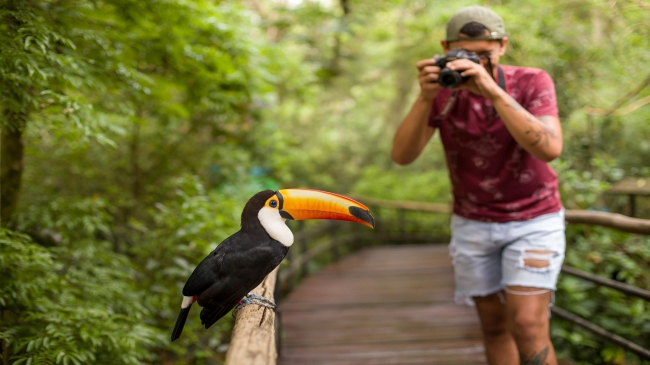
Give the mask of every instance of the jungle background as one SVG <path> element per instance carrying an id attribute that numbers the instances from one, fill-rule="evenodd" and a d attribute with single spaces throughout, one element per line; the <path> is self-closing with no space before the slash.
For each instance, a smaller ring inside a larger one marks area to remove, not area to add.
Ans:
<path id="1" fill-rule="evenodd" d="M 222 240 L 238 229 L 240 211 L 250 195 L 264 188 L 310 187 L 345 194 L 359 194 L 385 199 L 450 203 L 449 181 L 437 136 L 413 165 L 401 167 L 390 161 L 392 134 L 418 92 L 414 62 L 440 53 L 445 23 L 453 12 L 476 1 L 406 0 L 3 0 L 0 4 L 0 114 L 2 118 L 2 227 L 0 231 L 0 349 L 1 364 L 221 364 L 233 322 L 229 315 L 207 332 L 192 318 L 178 342 L 168 342 L 180 301 L 180 289 L 195 265 Z M 650 3 L 645 0 L 506 0 L 478 2 L 500 12 L 511 37 L 504 63 L 547 69 L 555 81 L 564 133 L 564 152 L 552 165 L 560 177 L 564 207 L 625 212 L 625 200 L 603 194 L 612 184 L 626 177 L 650 177 Z M 650 238 L 603 229 L 570 227 L 566 262 L 574 267 L 650 289 Z M 559 284 L 558 304 L 646 347 L 650 347 L 650 304 L 565 277 Z M 636 357 L 565 322 L 554 320 L 552 334 L 558 353 L 583 364 L 641 364 Z M 650 203 L 640 198 L 636 216 L 650 218 Z"/>

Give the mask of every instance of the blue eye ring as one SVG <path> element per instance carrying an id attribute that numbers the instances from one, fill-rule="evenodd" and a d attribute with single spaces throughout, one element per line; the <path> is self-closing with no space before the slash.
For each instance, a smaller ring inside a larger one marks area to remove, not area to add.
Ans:
<path id="1" fill-rule="evenodd" d="M 274 199 L 269 202 L 269 206 L 272 208 L 275 208 L 279 205 L 278 204 L 277 200 Z"/>

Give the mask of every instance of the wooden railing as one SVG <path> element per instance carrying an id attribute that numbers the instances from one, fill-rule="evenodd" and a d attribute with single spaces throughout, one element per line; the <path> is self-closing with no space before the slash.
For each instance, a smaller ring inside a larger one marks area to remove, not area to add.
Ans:
<path id="1" fill-rule="evenodd" d="M 369 231 L 364 227 L 340 226 L 340 222 L 323 222 L 305 229 L 303 222 L 294 222 L 295 242 L 280 270 L 275 270 L 254 292 L 279 302 L 286 293 L 291 291 L 295 283 L 309 274 L 309 264 L 319 257 L 329 256 L 329 261 L 336 261 L 345 253 L 369 244 L 377 244 L 425 240 L 429 242 L 448 242 L 448 236 L 415 233 L 406 230 L 407 212 L 434 213 L 449 215 L 451 211 L 450 206 L 446 204 L 403 201 L 391 201 L 361 196 L 352 197 L 368 206 L 377 223 L 375 232 Z M 238 311 L 226 362 L 230 364 L 275 364 L 280 348 L 281 321 L 276 321 L 276 317 L 281 318 L 281 311 L 274 313 L 267 308 L 256 306 L 247 306 Z M 650 220 L 629 217 L 612 213 L 576 210 L 565 210 L 565 219 L 570 224 L 579 224 L 603 226 L 631 233 L 650 235 Z M 620 346 L 644 359 L 650 359 L 650 351 L 620 336 L 614 334 L 576 315 L 561 308 L 553 307 L 552 312 L 559 317 L 581 326 L 593 333 Z M 650 291 L 604 278 L 569 267 L 564 266 L 561 272 L 650 301 Z M 381 218 L 385 210 L 393 210 L 393 218 L 385 220 Z M 310 241 L 318 242 L 309 246 Z"/>

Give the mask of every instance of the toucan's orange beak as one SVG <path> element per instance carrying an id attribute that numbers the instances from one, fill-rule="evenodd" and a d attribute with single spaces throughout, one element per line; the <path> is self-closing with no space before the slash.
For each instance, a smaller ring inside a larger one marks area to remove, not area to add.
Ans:
<path id="1" fill-rule="evenodd" d="M 341 195 L 335 194 L 329 192 L 309 189 L 284 189 L 276 192 L 280 202 L 280 212 L 281 216 L 287 219 L 300 220 L 317 219 L 344 220 L 359 223 L 374 228 L 374 219 L 366 206 L 354 200 Z"/>

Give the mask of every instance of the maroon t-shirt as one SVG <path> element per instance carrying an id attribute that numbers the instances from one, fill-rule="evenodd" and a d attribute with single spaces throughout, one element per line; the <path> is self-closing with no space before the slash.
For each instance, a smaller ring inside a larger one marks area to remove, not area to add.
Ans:
<path id="1" fill-rule="evenodd" d="M 444 121 L 435 120 L 451 96 L 451 90 L 439 89 L 432 108 L 429 125 L 438 129 L 444 146 L 454 197 L 453 212 L 468 219 L 492 222 L 503 222 L 530 219 L 540 215 L 561 210 L 557 176 L 547 163 L 538 159 L 519 146 L 511 135 L 488 99 L 465 90 L 459 91 L 455 105 Z M 554 84 L 550 76 L 540 69 L 502 65 L 508 94 L 534 116 L 558 116 Z"/>

